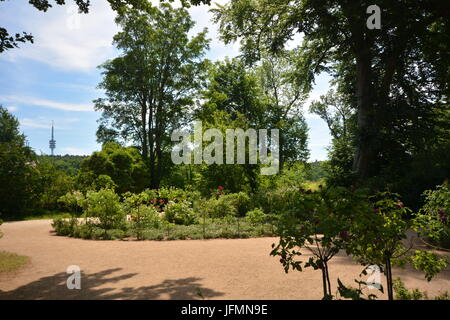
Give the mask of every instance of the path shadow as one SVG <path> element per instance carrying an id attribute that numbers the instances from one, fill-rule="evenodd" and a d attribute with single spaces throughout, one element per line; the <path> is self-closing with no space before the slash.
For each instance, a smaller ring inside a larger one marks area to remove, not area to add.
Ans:
<path id="1" fill-rule="evenodd" d="M 67 300 L 78 299 L 87 300 L 136 299 L 146 300 L 159 299 L 175 299 L 186 300 L 203 299 L 198 295 L 198 291 L 207 299 L 220 296 L 224 294 L 202 286 L 200 282 L 201 278 L 192 277 L 177 279 L 168 279 L 158 284 L 150 286 L 117 288 L 114 283 L 131 278 L 137 275 L 136 273 L 123 274 L 116 276 L 111 276 L 113 273 L 121 271 L 121 267 L 102 271 L 97 273 L 89 274 L 82 273 L 81 278 L 81 290 L 69 290 L 66 285 L 69 274 L 63 272 L 50 276 L 44 277 L 10 291 L 4 291 L 0 290 L 0 300 Z"/>

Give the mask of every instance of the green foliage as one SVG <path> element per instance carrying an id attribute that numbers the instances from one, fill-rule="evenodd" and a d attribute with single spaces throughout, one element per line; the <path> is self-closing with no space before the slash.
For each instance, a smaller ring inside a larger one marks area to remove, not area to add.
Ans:
<path id="1" fill-rule="evenodd" d="M 450 189 L 448 182 L 446 182 L 438 187 L 434 190 L 428 190 L 423 193 L 425 197 L 425 203 L 415 218 L 415 228 L 418 232 L 420 236 L 426 237 L 431 242 L 439 246 L 446 248 L 450 248 Z"/>
<path id="2" fill-rule="evenodd" d="M 177 188 L 169 187 L 163 187 L 157 190 L 148 190 L 146 191 L 149 195 L 153 193 L 154 196 L 149 198 L 154 199 L 158 198 L 160 199 L 164 199 L 167 201 L 179 202 L 186 201 L 195 201 L 200 199 L 200 194 L 196 191 L 190 191 Z"/>
<path id="3" fill-rule="evenodd" d="M 235 207 L 237 212 L 237 215 L 242 216 L 244 216 L 249 210 L 251 206 L 251 203 L 250 198 L 248 194 L 244 192 L 240 192 L 236 193 L 233 193 L 220 196 L 219 199 L 224 202 L 228 202 L 229 203 Z"/>
<path id="4" fill-rule="evenodd" d="M 324 298 L 331 298 L 331 290 L 328 271 L 328 261 L 342 248 L 364 266 L 377 265 L 384 268 L 387 278 L 388 297 L 393 300 L 393 288 L 392 263 L 398 261 L 409 262 L 417 269 L 423 270 L 428 281 L 447 266 L 446 261 L 428 252 L 416 251 L 414 255 L 408 255 L 410 248 L 405 246 L 406 232 L 410 227 L 412 222 L 406 219 L 411 211 L 398 199 L 398 195 L 387 192 L 381 192 L 369 197 L 364 190 L 350 190 L 343 188 L 328 187 L 322 188 L 315 192 L 306 192 L 300 189 L 292 191 L 291 197 L 299 199 L 295 202 L 297 210 L 290 210 L 280 215 L 277 233 L 281 238 L 277 246 L 273 245 L 272 255 L 281 257 L 280 261 L 287 273 L 290 269 L 302 271 L 303 268 L 310 267 L 321 270 L 323 276 Z M 348 289 L 340 283 L 341 295 L 351 298 L 362 298 L 360 289 Z M 302 255 L 298 248 L 304 247 L 312 254 L 308 261 L 297 260 Z"/>
<path id="5" fill-rule="evenodd" d="M 418 289 L 417 288 L 410 290 L 409 290 L 405 287 L 403 282 L 400 278 L 396 278 L 393 283 L 393 287 L 395 292 L 395 299 L 398 300 L 428 300 L 428 296 L 426 292 L 422 292 Z"/>
<path id="6" fill-rule="evenodd" d="M 251 192 L 256 190 L 258 185 L 258 176 L 260 164 L 236 164 L 237 150 L 237 143 L 234 143 L 235 160 L 235 164 L 226 164 L 226 152 L 223 153 L 222 164 L 208 164 L 197 165 L 200 175 L 196 185 L 199 191 L 206 195 L 221 186 L 226 190 L 234 193 L 242 191 L 245 192 Z M 207 104 L 202 107 L 200 116 L 198 115 L 202 121 L 202 126 L 203 132 L 209 129 L 216 129 L 220 131 L 222 135 L 225 147 L 227 143 L 226 130 L 239 128 L 245 131 L 249 129 L 252 121 L 245 114 L 240 112 L 244 106 L 235 104 L 238 102 L 230 101 L 231 106 L 221 106 L 226 109 L 234 106 L 237 110 L 233 113 L 229 113 L 223 110 L 219 110 L 215 103 Z M 248 145 L 246 142 L 245 146 L 246 154 L 248 154 Z"/>
<path id="7" fill-rule="evenodd" d="M 353 160 L 354 148 L 351 141 L 344 139 L 333 139 L 332 147 L 330 146 L 328 155 L 329 159 L 324 166 L 327 173 L 327 177 L 326 181 L 328 185 L 345 186 L 349 187 L 353 181 L 354 176 L 353 167 Z"/>
<path id="8" fill-rule="evenodd" d="M 276 55 L 263 54 L 261 64 L 255 68 L 255 73 L 258 79 L 258 83 L 263 93 L 261 98 L 265 106 L 263 122 L 267 128 L 278 128 L 280 131 L 279 152 L 280 156 L 280 170 L 283 171 L 286 162 L 301 161 L 307 161 L 309 154 L 309 150 L 307 149 L 308 127 L 302 113 L 302 107 L 308 97 L 300 81 L 296 81 L 299 75 L 296 66 L 297 61 L 300 59 L 301 50 L 295 49 L 291 51 L 283 51 Z"/>
<path id="9" fill-rule="evenodd" d="M 253 225 L 257 225 L 265 222 L 266 218 L 266 215 L 262 209 L 258 208 L 256 208 L 246 213 L 246 217 L 247 222 Z"/>
<path id="10" fill-rule="evenodd" d="M 117 187 L 113 180 L 110 176 L 104 174 L 100 174 L 102 175 L 97 176 L 92 185 L 93 189 L 95 190 L 106 189 L 110 189 L 115 190 Z"/>
<path id="11" fill-rule="evenodd" d="M 0 212 L 6 217 L 19 217 L 24 216 L 27 211 L 29 211 L 36 199 L 39 199 L 39 191 L 34 188 L 37 175 L 35 154 L 26 144 L 25 136 L 20 133 L 18 120 L 4 108 L 0 104 L 0 200 Z"/>
<path id="12" fill-rule="evenodd" d="M 81 190 L 85 191 L 93 189 L 98 190 L 105 188 L 115 188 L 119 194 L 129 191 L 135 192 L 143 190 L 148 183 L 146 177 L 148 173 L 146 166 L 141 156 L 136 148 L 130 147 L 123 147 L 116 143 L 112 142 L 103 145 L 101 152 L 95 152 L 89 157 L 84 160 L 81 165 L 81 169 L 77 177 L 78 185 Z"/>
<path id="13" fill-rule="evenodd" d="M 109 189 L 102 189 L 98 191 L 89 191 L 86 195 L 86 210 L 84 211 L 84 215 L 89 218 L 92 217 L 97 218 L 100 226 L 104 229 L 112 229 L 117 228 L 122 226 L 125 220 L 124 212 L 121 205 L 119 201 L 119 197 L 113 190 Z"/>
<path id="14" fill-rule="evenodd" d="M 123 205 L 124 210 L 131 220 L 132 228 L 136 231 L 136 235 L 138 240 L 142 239 L 142 233 L 143 229 L 150 227 L 154 228 L 158 228 L 161 224 L 161 220 L 160 215 L 158 211 L 154 205 L 148 206 L 145 204 L 149 203 L 149 196 L 147 193 L 143 192 L 139 194 L 133 194 L 128 192 L 124 194 Z"/>
<path id="15" fill-rule="evenodd" d="M 422 251 L 416 250 L 414 254 L 411 258 L 413 267 L 418 270 L 425 272 L 425 277 L 429 282 L 436 275 L 446 268 L 448 264 L 447 258 L 441 258 L 437 255 L 431 252 L 427 251 Z"/>
<path id="16" fill-rule="evenodd" d="M 165 209 L 164 214 L 164 218 L 169 222 L 182 225 L 189 225 L 198 223 L 197 217 L 194 212 L 191 206 L 191 203 L 187 201 L 183 201 L 181 202 L 169 202 Z"/>
<path id="17" fill-rule="evenodd" d="M 142 228 L 137 228 L 133 221 L 124 228 L 120 229 L 104 229 L 93 223 L 83 223 L 76 220 L 68 219 L 55 219 L 52 224 L 57 235 L 68 236 L 85 239 L 107 240 L 116 239 L 121 239 L 127 237 L 135 237 L 141 240 L 175 240 L 198 239 L 231 238 L 244 238 L 268 236 L 274 236 L 268 225 L 252 225 L 244 221 L 225 221 L 224 219 L 208 220 L 205 232 L 202 225 L 197 224 L 191 225 L 180 225 L 167 222 L 151 226 L 147 225 Z"/>
<path id="18" fill-rule="evenodd" d="M 52 226 L 58 236 L 73 236 L 75 228 L 79 225 L 78 220 L 74 218 L 68 220 L 63 218 L 57 218 L 52 221 Z"/>
<path id="19" fill-rule="evenodd" d="M 404 205 L 398 198 L 398 194 L 393 194 L 389 192 L 381 192 L 369 198 L 372 207 L 366 207 L 366 211 L 354 216 L 351 228 L 351 232 L 359 236 L 346 247 L 354 256 L 357 260 L 363 264 L 373 264 L 381 266 L 386 263 L 386 259 L 395 256 L 400 256 L 397 254 L 407 251 L 402 240 L 406 238 L 406 232 L 412 224 L 406 219 L 411 210 Z"/>
<path id="20" fill-rule="evenodd" d="M 281 257 L 280 261 L 286 273 L 291 269 L 301 271 L 305 268 L 310 267 L 322 271 L 324 298 L 331 297 L 331 287 L 328 266 L 328 261 L 338 253 L 354 235 L 349 231 L 352 224 L 350 213 L 356 214 L 362 212 L 367 213 L 367 206 L 364 202 L 363 195 L 341 188 L 322 188 L 315 192 L 293 189 L 292 198 L 296 199 L 296 208 L 280 214 L 277 233 L 280 237 L 278 245 L 273 244 L 271 255 Z M 302 253 L 297 248 L 305 248 L 313 255 L 306 261 L 298 260 Z"/>
<path id="21" fill-rule="evenodd" d="M 72 213 L 76 213 L 81 212 L 85 199 L 85 197 L 83 193 L 79 191 L 71 191 L 66 194 L 58 199 L 58 203 L 60 203 L 63 207 L 65 209 Z"/>
<path id="22" fill-rule="evenodd" d="M 395 297 L 396 300 L 429 300 L 427 292 L 423 292 L 416 288 L 409 290 L 406 288 L 403 282 L 399 277 L 394 280 L 394 289 L 396 294 Z M 447 290 L 432 298 L 435 300 L 450 300 L 450 295 Z"/>
<path id="23" fill-rule="evenodd" d="M 121 54 L 114 59 L 107 61 L 101 66 L 103 79 L 99 87 L 105 90 L 105 98 L 95 99 L 95 109 L 102 112 L 101 124 L 97 135 L 99 142 L 105 143 L 117 137 L 123 141 L 132 141 L 138 146 L 145 163 L 149 165 L 150 188 L 159 188 L 162 177 L 166 175 L 171 165 L 169 153 L 171 143 L 170 134 L 184 124 L 188 113 L 188 108 L 194 104 L 193 94 L 201 87 L 204 70 L 209 63 L 202 58 L 209 44 L 205 30 L 191 37 L 188 35 L 194 26 L 194 22 L 185 8 L 174 8 L 166 3 L 162 3 L 157 7 L 138 6 L 132 7 L 122 7 L 116 19 L 121 31 L 114 36 L 114 43 Z M 121 185 L 114 177 L 110 175 L 118 185 L 120 190 Z"/>
<path id="24" fill-rule="evenodd" d="M 449 85 L 448 67 L 450 60 L 448 20 L 444 13 L 450 8 L 448 2 L 437 1 L 425 6 L 421 0 L 381 1 L 376 4 L 389 14 L 382 17 L 383 32 L 360 27 L 365 25 L 368 17 L 365 8 L 370 4 L 357 1 L 324 1 L 306 0 L 299 3 L 286 0 L 277 1 L 275 6 L 271 0 L 232 0 L 213 9 L 214 21 L 219 24 L 219 31 L 225 43 L 240 41 L 243 58 L 250 64 L 258 62 L 269 52 L 274 55 L 282 53 L 287 44 L 295 35 L 302 34 L 301 54 L 294 65 L 296 76 L 290 79 L 290 83 L 298 83 L 308 92 L 312 90 L 315 78 L 323 72 L 330 73 L 342 99 L 335 101 L 326 98 L 315 110 L 332 121 L 332 131 L 340 133 L 336 128 L 333 110 L 337 106 L 345 106 L 344 110 L 359 115 L 348 120 L 354 129 L 350 138 L 333 145 L 331 156 L 335 161 L 331 165 L 333 184 L 350 186 L 349 180 L 383 189 L 389 184 L 391 190 L 401 192 L 403 198 L 408 197 L 408 203 L 412 203 L 423 190 L 447 178 L 450 164 L 448 151 L 450 144 L 448 102 L 440 97 L 448 97 Z"/>
<path id="25" fill-rule="evenodd" d="M 367 283 L 363 281 L 360 281 L 356 280 L 354 281 L 358 284 L 358 288 L 355 288 L 350 286 L 346 286 L 342 283 L 340 279 L 338 277 L 338 291 L 341 297 L 346 298 L 344 299 L 359 300 L 374 300 L 378 297 L 374 294 L 370 294 L 365 297 L 364 289 L 367 287 Z"/>
<path id="26" fill-rule="evenodd" d="M 57 209 L 58 199 L 73 188 L 73 179 L 63 172 L 57 169 L 51 159 L 47 158 L 39 157 L 36 164 L 36 177 L 33 183 L 34 191 L 32 192 L 36 195 L 36 199 L 33 205 L 34 208 L 53 210 Z"/>
<path id="27" fill-rule="evenodd" d="M 75 177 L 78 173 L 79 169 L 81 168 L 81 164 L 83 160 L 87 158 L 87 156 L 67 155 L 56 155 L 52 156 L 44 155 L 38 155 L 37 158 L 39 162 L 42 159 L 46 161 L 50 161 L 57 171 L 62 171 L 67 175 L 71 177 Z"/>
<path id="28" fill-rule="evenodd" d="M 205 211 L 208 217 L 215 218 L 222 218 L 231 216 L 232 217 L 236 216 L 238 212 L 237 203 L 236 201 L 237 197 L 232 194 L 228 195 L 224 195 L 220 196 L 216 199 L 212 198 L 205 202 L 203 210 Z"/>
<path id="29" fill-rule="evenodd" d="M 308 176 L 310 172 L 310 167 L 307 163 L 299 162 L 291 162 L 285 163 L 282 171 L 276 175 L 264 176 L 260 178 L 260 185 L 258 191 L 259 192 L 271 193 L 276 190 L 295 186 L 299 186 L 303 184 L 308 180 Z"/>

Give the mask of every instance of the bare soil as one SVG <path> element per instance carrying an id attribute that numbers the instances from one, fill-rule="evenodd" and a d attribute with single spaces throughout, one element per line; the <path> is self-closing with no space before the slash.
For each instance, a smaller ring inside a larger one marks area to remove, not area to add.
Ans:
<path id="1" fill-rule="evenodd" d="M 56 236 L 51 231 L 50 219 L 5 223 L 0 227 L 5 235 L 0 241 L 0 249 L 31 257 L 31 263 L 13 274 L 0 274 L 0 299 L 201 299 L 198 294 L 199 290 L 206 299 L 320 299 L 322 295 L 321 272 L 308 269 L 303 272 L 293 272 L 285 273 L 278 259 L 269 255 L 272 243 L 277 242 L 277 238 L 234 239 L 159 241 L 100 241 L 76 239 Z M 394 277 L 400 276 L 408 288 L 417 288 L 427 291 L 431 298 L 441 291 L 450 290 L 450 267 L 430 282 L 425 281 L 423 274 L 409 268 L 405 270 L 394 269 Z M 343 253 L 333 258 L 330 268 L 333 290 L 336 290 L 337 276 L 346 284 L 355 285 L 354 279 L 358 279 L 362 268 Z M 70 275 L 66 273 L 67 266 L 76 265 L 82 269 L 81 290 L 69 290 L 65 284 Z M 305 251 L 304 260 L 309 257 Z M 370 290 L 374 293 L 378 294 L 378 290 Z M 386 298 L 380 294 L 378 298 Z M 385 283 L 383 275 L 381 279 Z"/>

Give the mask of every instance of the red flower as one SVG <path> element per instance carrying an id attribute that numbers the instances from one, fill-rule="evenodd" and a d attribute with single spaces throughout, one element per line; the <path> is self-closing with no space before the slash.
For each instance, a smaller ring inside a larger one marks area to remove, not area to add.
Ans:
<path id="1" fill-rule="evenodd" d="M 159 200 L 160 203 L 164 203 L 164 200 L 162 199 Z"/>
<path id="2" fill-rule="evenodd" d="M 218 186 L 218 190 L 223 190 L 225 188 L 222 186 Z"/>
<path id="3" fill-rule="evenodd" d="M 339 234 L 342 239 L 347 239 L 351 236 L 345 231 L 341 231 L 343 232 L 339 232 L 341 233 Z"/>

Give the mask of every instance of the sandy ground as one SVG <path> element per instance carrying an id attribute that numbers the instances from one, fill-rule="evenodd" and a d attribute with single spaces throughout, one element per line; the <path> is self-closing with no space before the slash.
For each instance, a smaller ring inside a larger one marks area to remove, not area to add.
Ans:
<path id="1" fill-rule="evenodd" d="M 318 299 L 322 298 L 321 273 L 308 268 L 303 272 L 291 272 L 286 275 L 278 259 L 269 255 L 272 243 L 277 242 L 277 238 L 197 240 L 156 242 L 158 241 L 98 241 L 75 239 L 52 235 L 49 219 L 6 223 L 0 227 L 5 236 L 0 241 L 0 249 L 31 257 L 31 264 L 12 274 L 0 274 L 0 299 L 199 299 L 198 287 L 206 299 Z M 394 271 L 394 276 L 400 276 L 408 287 L 416 287 L 427 291 L 430 296 L 436 295 L 439 291 L 450 290 L 450 268 L 448 268 L 429 283 L 424 279 L 423 274 L 410 269 Z M 343 254 L 333 258 L 330 268 L 333 290 L 336 290 L 337 276 L 346 284 L 355 284 L 353 279 L 357 279 L 362 268 Z M 82 269 L 81 290 L 69 290 L 66 285 L 67 277 L 66 268 L 71 265 L 77 265 Z M 377 289 L 370 292 L 377 293 Z"/>

